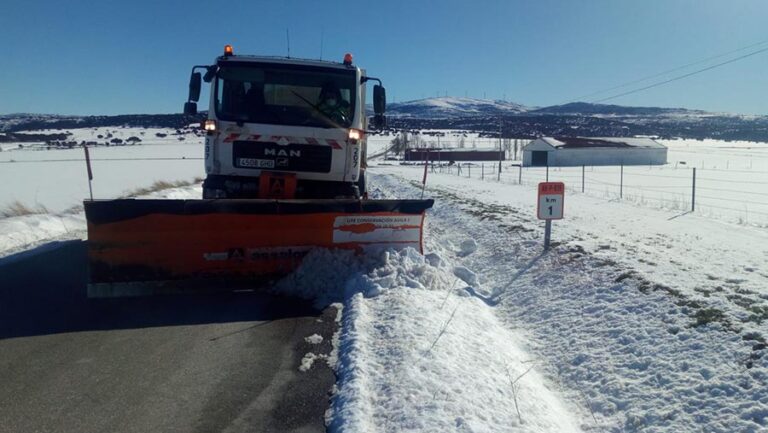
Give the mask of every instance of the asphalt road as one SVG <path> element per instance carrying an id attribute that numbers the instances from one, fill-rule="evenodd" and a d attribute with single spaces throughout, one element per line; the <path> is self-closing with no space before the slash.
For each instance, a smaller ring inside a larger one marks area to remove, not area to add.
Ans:
<path id="1" fill-rule="evenodd" d="M 305 352 L 329 353 L 336 312 L 332 307 L 320 313 L 300 301 L 254 293 L 186 295 L 114 299 L 86 299 L 85 294 L 86 271 L 84 241 L 70 241 L 41 247 L 35 250 L 0 260 L 0 432 L 325 432 L 323 417 L 328 405 L 328 393 L 336 379 L 324 362 L 318 362 L 306 373 L 297 369 Z M 322 345 L 310 345 L 303 338 L 316 333 L 325 337 Z"/>

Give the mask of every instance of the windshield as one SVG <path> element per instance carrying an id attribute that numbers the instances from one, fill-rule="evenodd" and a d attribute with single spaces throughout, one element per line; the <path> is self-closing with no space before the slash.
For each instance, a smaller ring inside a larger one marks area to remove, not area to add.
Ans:
<path id="1" fill-rule="evenodd" d="M 249 64 L 222 66 L 217 75 L 215 108 L 217 116 L 220 120 L 330 128 L 339 127 L 346 128 L 351 126 L 355 108 L 356 75 L 354 69 L 349 71 L 304 67 Z"/>

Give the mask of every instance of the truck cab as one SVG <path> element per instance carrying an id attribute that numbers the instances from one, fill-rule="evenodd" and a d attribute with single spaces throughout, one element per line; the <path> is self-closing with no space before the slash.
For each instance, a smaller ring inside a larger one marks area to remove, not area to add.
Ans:
<path id="1" fill-rule="evenodd" d="M 341 63 L 325 61 L 275 57 L 235 55 L 230 45 L 211 66 L 195 66 L 192 71 L 189 100 L 185 105 L 185 114 L 196 114 L 201 84 L 201 80 L 210 83 L 210 99 L 205 128 L 205 167 L 207 176 L 203 184 L 203 198 L 365 198 L 366 133 L 369 129 L 369 121 L 366 116 L 366 82 L 372 80 L 379 81 L 374 87 L 374 116 L 370 122 L 374 129 L 385 128 L 385 92 L 380 80 L 367 76 L 365 70 L 353 65 L 351 55 L 347 54 Z M 205 70 L 203 76 L 197 69 Z"/>

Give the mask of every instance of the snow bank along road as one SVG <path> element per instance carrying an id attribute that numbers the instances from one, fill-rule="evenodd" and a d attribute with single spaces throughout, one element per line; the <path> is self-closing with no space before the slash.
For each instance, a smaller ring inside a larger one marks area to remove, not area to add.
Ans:
<path id="1" fill-rule="evenodd" d="M 323 432 L 329 390 L 335 381 L 331 369 L 319 362 L 310 370 L 300 370 L 305 353 L 328 353 L 336 324 L 334 307 L 319 313 L 304 302 L 256 293 L 170 296 L 145 298 L 88 300 L 85 296 L 86 263 L 84 241 L 73 240 L 45 245 L 33 250 L 0 259 L 0 432 L 270 432 Z"/>
<path id="2" fill-rule="evenodd" d="M 576 195 L 566 196 L 566 219 L 554 224 L 555 249 L 542 254 L 542 224 L 535 220 L 535 192 L 532 188 L 430 173 L 427 194 L 438 200 L 427 222 L 426 249 L 462 280 L 459 284 L 435 284 L 452 290 L 446 305 L 455 296 L 468 296 L 482 302 L 471 320 L 478 320 L 482 311 L 507 329 L 484 338 L 486 348 L 523 347 L 532 370 L 524 378 L 541 383 L 560 398 L 582 431 L 603 432 L 752 432 L 765 431 L 768 424 L 768 391 L 766 371 L 766 319 L 768 236 L 758 229 L 721 223 L 688 215 L 670 220 L 675 214 Z M 419 195 L 422 169 L 382 165 L 373 169 L 372 183 L 380 196 L 414 197 Z M 510 353 L 483 353 L 470 382 L 459 385 L 465 396 L 485 383 L 484 376 L 502 368 L 502 359 L 512 365 L 523 362 Z M 531 425 L 524 422 L 533 417 L 559 418 L 562 413 L 521 408 L 523 431 Z M 448 312 L 437 318 L 422 314 L 418 320 L 426 332 L 438 333 L 429 322 L 447 319 L 454 307 L 444 307 Z M 518 382 L 517 401 L 530 402 L 537 398 L 531 384 Z M 466 405 L 476 416 L 493 414 L 493 401 Z M 460 343 L 443 337 L 430 353 L 454 349 Z M 424 354 L 419 368 L 443 370 Z M 462 324 L 447 328 L 445 335 L 462 333 Z M 375 322 L 361 320 L 357 328 L 377 326 Z M 425 406 L 441 404 L 439 392 Z M 391 335 L 397 328 L 379 330 L 378 334 Z M 506 406 L 507 411 L 514 411 L 514 401 Z M 465 307 L 461 303 L 453 322 Z M 509 376 L 516 379 L 521 366 Z M 454 393 L 443 398 L 463 398 Z M 493 398 L 502 398 L 503 388 Z"/>

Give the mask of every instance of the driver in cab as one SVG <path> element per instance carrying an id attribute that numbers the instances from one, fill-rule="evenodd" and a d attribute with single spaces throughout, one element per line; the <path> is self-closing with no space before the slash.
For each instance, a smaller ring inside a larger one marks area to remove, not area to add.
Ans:
<path id="1" fill-rule="evenodd" d="M 319 101 L 317 108 L 326 116 L 333 121 L 346 126 L 351 123 L 350 114 L 350 104 L 342 98 L 340 90 L 332 83 L 326 83 L 322 88 L 319 97 Z"/>

